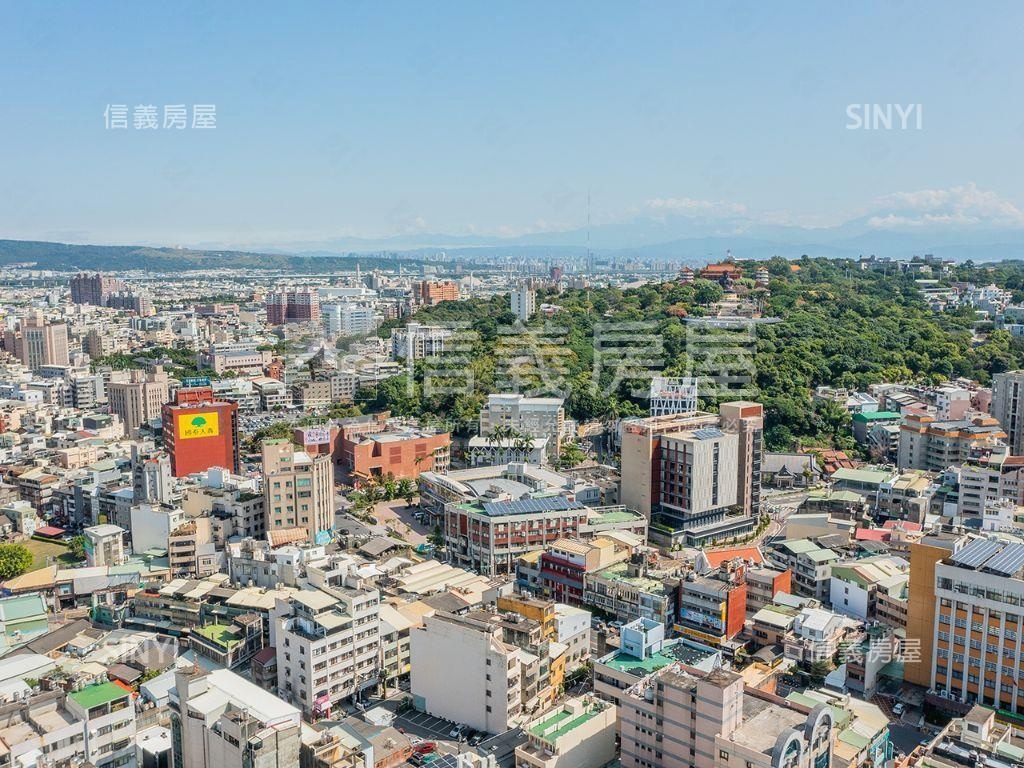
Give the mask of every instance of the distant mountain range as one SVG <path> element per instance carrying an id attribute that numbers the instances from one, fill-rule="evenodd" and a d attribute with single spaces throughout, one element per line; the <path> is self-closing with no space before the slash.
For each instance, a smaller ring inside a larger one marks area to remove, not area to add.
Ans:
<path id="1" fill-rule="evenodd" d="M 596 258 L 701 263 L 720 258 L 729 250 L 736 258 L 765 259 L 778 255 L 793 259 L 803 255 L 844 258 L 874 255 L 899 259 L 928 253 L 959 261 L 996 261 L 1024 258 L 1024 226 L 992 226 L 969 221 L 915 221 L 897 213 L 887 213 L 887 219 L 903 223 L 888 227 L 875 216 L 866 216 L 832 227 L 807 227 L 758 223 L 742 215 L 720 217 L 670 214 L 645 215 L 592 227 L 588 237 Z M 0 240 L 0 264 L 34 262 L 44 269 L 125 271 L 136 269 L 165 272 L 223 267 L 240 267 L 311 271 L 394 265 L 398 260 L 413 264 L 436 260 L 440 251 L 469 263 L 548 258 L 579 259 L 587 253 L 588 231 L 581 229 L 503 237 L 475 235 L 407 234 L 377 239 L 344 237 L 315 241 L 222 244 L 205 242 L 193 248 L 165 248 L 141 246 L 78 245 L 31 241 Z"/>
<path id="2" fill-rule="evenodd" d="M 212 250 L 134 246 L 81 245 L 35 241 L 0 240 L 0 264 L 33 263 L 39 268 L 60 271 L 101 271 L 124 272 L 142 270 L 157 273 L 166 273 L 224 268 L 244 268 L 309 272 L 333 270 L 352 270 L 358 264 L 364 268 L 394 265 L 394 259 L 361 255 L 332 255 L 319 256 L 306 254 L 265 253 L 231 250 Z M 420 263 L 413 256 L 404 260 L 415 264 Z"/>
<path id="3" fill-rule="evenodd" d="M 729 249 L 738 258 L 764 259 L 776 255 L 793 258 L 803 255 L 849 258 L 873 255 L 901 258 L 928 253 L 956 260 L 992 261 L 1024 257 L 1024 218 L 1015 212 L 1000 219 L 980 215 L 926 211 L 894 205 L 832 227 L 813 227 L 763 223 L 741 212 L 694 212 L 685 206 L 693 201 L 664 201 L 684 210 L 650 210 L 621 220 L 594 225 L 589 232 L 585 228 L 524 234 L 510 237 L 432 233 L 412 233 L 375 239 L 346 237 L 309 241 L 219 244 L 204 244 L 200 247 L 231 247 L 313 255 L 388 252 L 468 254 L 472 252 L 523 257 L 565 254 L 583 255 L 589 245 L 598 256 L 698 262 L 719 258 Z"/>

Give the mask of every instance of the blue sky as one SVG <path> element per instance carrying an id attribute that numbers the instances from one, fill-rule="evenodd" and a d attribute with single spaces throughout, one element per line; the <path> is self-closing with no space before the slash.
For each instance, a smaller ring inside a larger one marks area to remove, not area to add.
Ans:
<path id="1" fill-rule="evenodd" d="M 588 189 L 595 221 L 615 221 L 657 210 L 745 216 L 769 224 L 823 225 L 885 212 L 899 192 L 900 206 L 941 218 L 956 209 L 973 222 L 1016 225 L 1024 204 L 1021 3 L 920 3 L 903 0 L 877 3 L 386 3 L 204 3 L 5 4 L 0 64 L 0 139 L 5 150 L 0 175 L 0 236 L 81 242 L 186 244 L 302 242 L 343 235 L 374 237 L 413 232 L 512 234 L 574 228 L 585 223 Z M 217 130 L 107 131 L 103 109 L 114 104 L 216 104 Z M 847 131 L 848 103 L 922 104 L 923 130 Z"/>

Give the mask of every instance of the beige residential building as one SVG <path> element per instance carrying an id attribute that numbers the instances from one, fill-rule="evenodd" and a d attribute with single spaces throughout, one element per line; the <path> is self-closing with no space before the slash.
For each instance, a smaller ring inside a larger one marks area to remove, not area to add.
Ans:
<path id="1" fill-rule="evenodd" d="M 198 517 L 186 521 L 170 533 L 167 540 L 169 563 L 172 576 L 177 577 L 202 578 L 219 572 L 223 563 L 223 554 L 217 551 L 213 541 L 213 532 L 212 519 L 208 517 Z"/>
<path id="2" fill-rule="evenodd" d="M 380 593 L 375 589 L 361 589 L 340 586 L 300 590 L 286 600 L 278 600 L 271 612 L 270 641 L 277 651 L 278 669 L 278 695 L 300 708 L 307 719 L 329 717 L 343 701 L 354 694 L 378 684 L 380 664 Z"/>
<path id="3" fill-rule="evenodd" d="M 487 733 L 502 733 L 524 721 L 523 693 L 528 671 L 538 662 L 536 657 L 506 641 L 501 626 L 487 618 L 440 613 L 424 617 L 423 626 L 411 629 L 411 691 L 415 706 L 424 711 Z"/>
<path id="4" fill-rule="evenodd" d="M 1011 454 L 1007 446 L 997 446 L 968 461 L 959 469 L 958 515 L 983 517 L 987 506 L 995 502 L 1008 501 L 1018 505 L 1024 503 L 1024 456 Z"/>
<path id="5" fill-rule="evenodd" d="M 67 325 L 63 323 L 51 323 L 40 310 L 34 310 L 18 322 L 16 328 L 5 333 L 4 348 L 31 370 L 36 370 L 45 365 L 69 365 L 68 336 Z"/>
<path id="6" fill-rule="evenodd" d="M 127 558 L 123 543 L 124 528 L 111 524 L 101 524 L 83 529 L 86 542 L 85 547 L 88 565 L 92 567 L 101 566 L 113 566 L 125 564 Z"/>
<path id="7" fill-rule="evenodd" d="M 135 436 L 143 424 L 161 419 L 162 407 L 169 399 L 169 377 L 160 365 L 150 373 L 140 370 L 131 370 L 121 377 L 112 379 L 107 386 L 108 401 L 112 412 L 120 416 L 127 436 Z"/>
<path id="8" fill-rule="evenodd" d="M 998 445 L 1008 436 L 996 419 L 985 416 L 977 416 L 969 420 L 951 421 L 938 421 L 931 415 L 910 415 L 905 417 L 900 427 L 898 455 L 898 465 L 900 469 L 919 469 L 934 472 L 942 472 L 952 466 L 958 466 L 970 460 L 973 451 Z"/>
<path id="9" fill-rule="evenodd" d="M 834 722 L 831 710 L 824 704 L 812 708 L 795 704 L 744 686 L 743 678 L 738 674 L 720 669 L 707 673 L 692 671 L 677 663 L 643 679 L 621 697 L 619 709 L 621 744 L 621 762 L 624 768 L 808 768 L 827 764 L 832 745 Z"/>
<path id="10" fill-rule="evenodd" d="M 334 517 L 333 458 L 328 454 L 313 457 L 287 440 L 280 439 L 263 442 L 263 490 L 267 532 L 284 529 L 303 528 L 308 532 L 309 539 L 315 542 L 332 528 Z"/>

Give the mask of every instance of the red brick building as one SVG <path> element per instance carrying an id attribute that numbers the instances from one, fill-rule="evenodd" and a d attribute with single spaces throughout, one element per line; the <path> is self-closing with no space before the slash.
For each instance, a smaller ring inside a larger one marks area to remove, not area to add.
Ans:
<path id="1" fill-rule="evenodd" d="M 268 294 L 266 299 L 267 323 L 278 325 L 288 323 L 319 322 L 321 309 L 319 294 L 316 288 L 305 290 L 292 290 L 276 291 Z"/>
<path id="2" fill-rule="evenodd" d="M 460 297 L 460 291 L 457 283 L 450 281 L 421 281 L 413 284 L 413 298 L 419 303 L 425 306 L 432 306 L 445 301 L 458 301 Z"/>
<path id="3" fill-rule="evenodd" d="M 447 472 L 450 459 L 450 433 L 432 433 L 410 428 L 400 428 L 359 434 L 344 430 L 338 442 L 338 462 L 354 484 L 372 476 L 416 479 L 423 471 Z"/>
<path id="4" fill-rule="evenodd" d="M 215 466 L 227 468 L 233 472 L 239 472 L 238 431 L 238 404 L 214 400 L 212 390 L 208 387 L 196 387 L 178 390 L 175 403 L 164 404 L 162 411 L 163 432 L 166 449 L 169 453 L 173 476 L 180 477 L 203 471 Z"/>

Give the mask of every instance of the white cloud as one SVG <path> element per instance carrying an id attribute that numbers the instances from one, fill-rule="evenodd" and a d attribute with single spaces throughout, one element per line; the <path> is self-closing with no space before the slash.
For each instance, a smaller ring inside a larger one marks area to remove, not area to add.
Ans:
<path id="1" fill-rule="evenodd" d="M 869 207 L 867 213 L 869 226 L 880 228 L 939 226 L 972 226 L 1009 227 L 1024 226 L 1024 213 L 1011 202 L 990 191 L 980 190 L 973 182 L 965 185 L 948 188 L 895 193 L 876 198 Z"/>
<path id="2" fill-rule="evenodd" d="M 672 214 L 697 217 L 728 218 L 739 216 L 744 217 L 748 214 L 747 207 L 743 204 L 726 201 L 712 201 L 687 198 L 654 198 L 646 201 L 642 206 L 644 211 L 651 214 Z"/>

